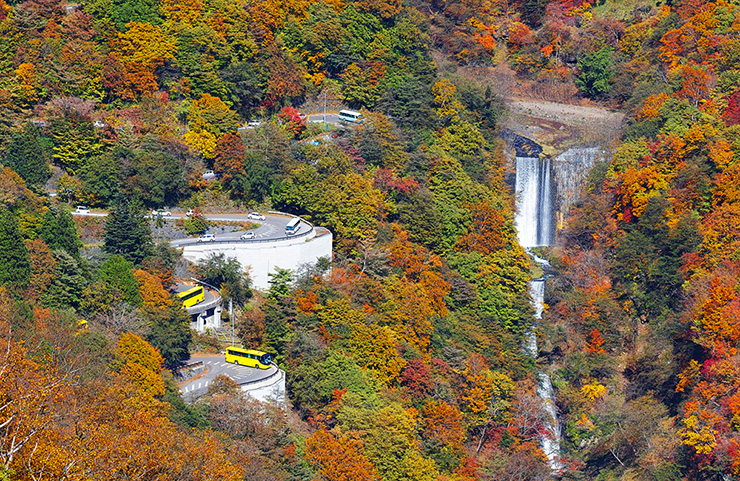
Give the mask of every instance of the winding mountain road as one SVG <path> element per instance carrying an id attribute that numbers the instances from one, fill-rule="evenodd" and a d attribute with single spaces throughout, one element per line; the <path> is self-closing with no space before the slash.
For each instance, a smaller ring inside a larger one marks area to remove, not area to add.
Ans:
<path id="1" fill-rule="evenodd" d="M 241 240 L 241 236 L 246 231 L 236 231 L 217 235 L 214 241 L 222 241 L 252 243 L 283 239 L 286 237 L 285 226 L 293 217 L 279 214 L 265 214 L 265 220 L 254 220 L 249 218 L 247 214 L 203 214 L 202 217 L 208 221 L 219 222 L 251 222 L 260 226 L 251 230 L 256 236 L 252 239 Z M 198 244 L 198 236 L 172 240 L 171 244 L 175 247 Z M 103 212 L 77 213 L 73 211 L 71 215 L 85 217 L 105 217 L 109 213 Z M 170 221 L 189 218 L 185 213 L 173 213 L 169 216 L 162 216 L 161 220 Z M 303 220 L 297 234 L 299 235 L 309 231 L 312 226 Z M 147 218 L 153 218 L 149 214 Z"/>
<path id="2" fill-rule="evenodd" d="M 277 366 L 273 364 L 266 370 L 230 364 L 225 362 L 225 358 L 223 354 L 217 354 L 215 355 L 204 355 L 192 356 L 189 361 L 191 363 L 202 361 L 205 367 L 204 372 L 179 384 L 180 390 L 184 398 L 194 399 L 207 393 L 209 386 L 217 376 L 222 375 L 226 376 L 230 378 L 240 385 L 251 384 L 272 378 L 280 372 Z"/>

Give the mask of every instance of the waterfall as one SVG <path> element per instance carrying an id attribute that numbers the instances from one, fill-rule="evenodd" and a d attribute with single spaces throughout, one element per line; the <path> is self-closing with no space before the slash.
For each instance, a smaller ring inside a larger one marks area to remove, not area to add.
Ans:
<path id="1" fill-rule="evenodd" d="M 539 157 L 524 157 L 516 156 L 516 176 L 515 189 L 517 197 L 517 209 L 515 221 L 519 236 L 520 245 L 526 248 L 551 245 L 553 238 L 553 226 L 554 222 L 551 166 L 549 158 L 540 159 Z"/>
<path id="2" fill-rule="evenodd" d="M 558 420 L 554 392 L 550 377 L 545 373 L 541 371 L 537 373 L 538 383 L 538 396 L 544 401 L 545 409 L 548 415 L 545 422 L 545 426 L 547 433 L 540 438 L 540 442 L 543 453 L 547 456 L 551 469 L 555 472 L 562 471 L 563 465 L 560 460 L 560 426 Z M 537 358 L 537 344 L 534 330 L 537 321 L 542 319 L 545 305 L 544 298 L 546 283 L 547 279 L 551 277 L 550 271 L 551 267 L 548 261 L 527 250 L 532 259 L 545 270 L 545 274 L 541 277 L 530 282 L 530 293 L 535 311 L 532 330 L 525 335 L 525 350 L 532 358 Z"/>
<path id="3" fill-rule="evenodd" d="M 542 317 L 544 309 L 544 297 L 548 270 L 550 266 L 548 262 L 532 253 L 528 248 L 552 245 L 554 236 L 553 181 L 549 159 L 539 157 L 542 148 L 530 140 L 519 137 L 515 145 L 517 151 L 515 189 L 517 197 L 515 222 L 517 227 L 520 245 L 525 248 L 532 259 L 544 269 L 546 273 L 543 277 L 530 281 L 530 293 L 535 313 L 532 329 L 526 334 L 523 348 L 528 355 L 536 359 L 538 350 L 535 332 L 536 324 Z M 538 395 L 544 401 L 547 418 L 545 422 L 546 433 L 540 437 L 541 450 L 548 457 L 550 468 L 555 472 L 561 471 L 563 466 L 560 460 L 560 428 L 557 415 L 553 388 L 549 375 L 540 371 L 537 376 L 538 380 Z"/>
<path id="4" fill-rule="evenodd" d="M 543 311 L 544 313 L 544 297 L 546 278 L 538 278 L 540 279 L 535 279 L 530 282 L 530 289 L 529 289 L 532 300 L 533 307 L 535 308 L 535 319 L 540 321 Z M 525 334 L 525 350 L 530 357 L 537 358 L 537 346 L 536 335 L 533 329 Z"/>
<path id="5" fill-rule="evenodd" d="M 538 372 L 538 394 L 545 404 L 545 408 L 549 418 L 546 424 L 548 433 L 540 438 L 541 449 L 548 459 L 550 465 L 550 469 L 554 472 L 560 472 L 564 466 L 560 459 L 560 427 L 557 415 L 554 393 L 550 377 L 542 372 Z"/>

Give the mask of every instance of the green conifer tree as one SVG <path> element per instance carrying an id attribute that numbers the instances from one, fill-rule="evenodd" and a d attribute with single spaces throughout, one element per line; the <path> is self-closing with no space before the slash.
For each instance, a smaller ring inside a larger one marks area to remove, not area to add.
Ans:
<path id="1" fill-rule="evenodd" d="M 14 135 L 3 158 L 3 164 L 10 167 L 20 175 L 26 182 L 30 186 L 36 186 L 43 185 L 51 176 L 51 172 L 48 157 L 47 150 L 40 139 L 39 129 L 30 123 L 25 126 L 24 131 Z"/>
<path id="2" fill-rule="evenodd" d="M 176 304 L 165 309 L 153 311 L 147 313 L 150 331 L 146 338 L 148 342 L 159 349 L 165 361 L 165 365 L 171 369 L 175 367 L 182 361 L 189 357 L 188 346 L 192 340 L 192 333 L 190 329 L 190 320 L 188 314 Z"/>
<path id="3" fill-rule="evenodd" d="M 143 260 L 151 254 L 153 244 L 150 231 L 143 216 L 135 212 L 126 200 L 119 198 L 115 203 L 110 214 L 106 220 L 103 251 L 112 254 L 119 254 L 135 265 L 139 265 Z"/>
<path id="4" fill-rule="evenodd" d="M 12 213 L 3 208 L 0 208 L 0 285 L 4 285 L 12 291 L 18 291 L 22 289 L 29 283 L 31 270 L 30 260 L 30 256 L 21 234 L 16 218 Z"/>
<path id="5" fill-rule="evenodd" d="M 610 80 L 612 75 L 613 62 L 612 57 L 614 50 L 610 47 L 602 47 L 600 50 L 586 55 L 578 61 L 578 69 L 580 72 L 575 78 L 575 85 L 585 96 L 595 99 L 605 97 L 609 92 L 611 88 Z"/>
<path id="6" fill-rule="evenodd" d="M 133 265 L 121 255 L 111 255 L 100 268 L 98 275 L 108 288 L 115 289 L 121 293 L 125 302 L 133 306 L 141 307 L 142 301 L 139 289 L 138 283 L 132 273 Z"/>
<path id="7" fill-rule="evenodd" d="M 62 307 L 79 307 L 86 282 L 78 263 L 76 259 L 64 249 L 55 249 L 53 253 L 57 263 L 55 275 L 51 285 L 43 293 L 41 297 L 44 306 L 61 308 Z"/>
<path id="8" fill-rule="evenodd" d="M 78 261 L 80 260 L 80 256 L 79 252 L 83 245 L 79 237 L 72 215 L 67 211 L 63 209 L 47 211 L 42 221 L 40 235 L 42 239 L 52 250 L 60 249 L 65 251 Z"/>

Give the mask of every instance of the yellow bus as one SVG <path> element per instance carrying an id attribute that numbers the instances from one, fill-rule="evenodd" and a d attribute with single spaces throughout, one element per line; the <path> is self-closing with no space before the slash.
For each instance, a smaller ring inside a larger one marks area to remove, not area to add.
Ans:
<path id="1" fill-rule="evenodd" d="M 176 294 L 182 303 L 182 307 L 185 308 L 191 307 L 205 300 L 205 294 L 203 286 L 197 286 L 182 292 Z"/>
<path id="2" fill-rule="evenodd" d="M 225 361 L 229 363 L 262 369 L 267 369 L 271 366 L 272 359 L 270 354 L 261 351 L 232 347 L 226 348 Z"/>

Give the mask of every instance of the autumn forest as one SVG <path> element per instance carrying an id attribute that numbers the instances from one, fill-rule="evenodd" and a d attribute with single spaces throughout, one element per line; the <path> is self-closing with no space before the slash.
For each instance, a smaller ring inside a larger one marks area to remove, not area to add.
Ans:
<path id="1" fill-rule="evenodd" d="M 457 481 L 492 480 L 740 480 L 740 2 L 736 0 L 445 0 L 83 0 L 0 0 L 0 481 L 43 480 Z M 163 208 L 208 213 L 276 210 L 300 216 L 333 232 L 334 257 L 299 270 L 276 269 L 268 291 L 252 287 L 248 267 L 221 255 L 191 265 L 166 240 L 177 229 L 189 236 L 205 232 L 209 222 L 199 215 L 174 222 L 150 219 L 144 214 Z M 535 322 L 529 283 L 543 272 L 517 240 L 512 134 L 524 125 L 549 157 L 575 145 L 597 146 L 608 154 L 588 172 L 551 245 L 534 250 L 550 263 L 542 319 Z M 243 345 L 268 352 L 286 375 L 288 404 L 256 402 L 228 378 L 220 378 L 196 401 L 185 402 L 178 387 L 177 368 L 195 352 L 217 352 L 223 347 L 212 335 L 194 332 L 171 287 L 191 274 L 215 284 L 234 302 L 234 316 L 226 316 Z M 620 126 L 587 136 L 589 120 L 568 126 L 558 117 L 516 117 L 510 103 L 521 99 L 623 114 Z M 325 111 L 360 110 L 365 121 L 357 125 L 307 122 L 306 115 Z M 556 418 L 551 417 L 540 387 L 545 373 L 551 381 Z M 110 213 L 107 218 L 72 216 L 77 204 Z M 557 441 L 560 457 L 549 458 L 542 445 Z M 524 348 L 534 335 L 536 356 Z"/>

